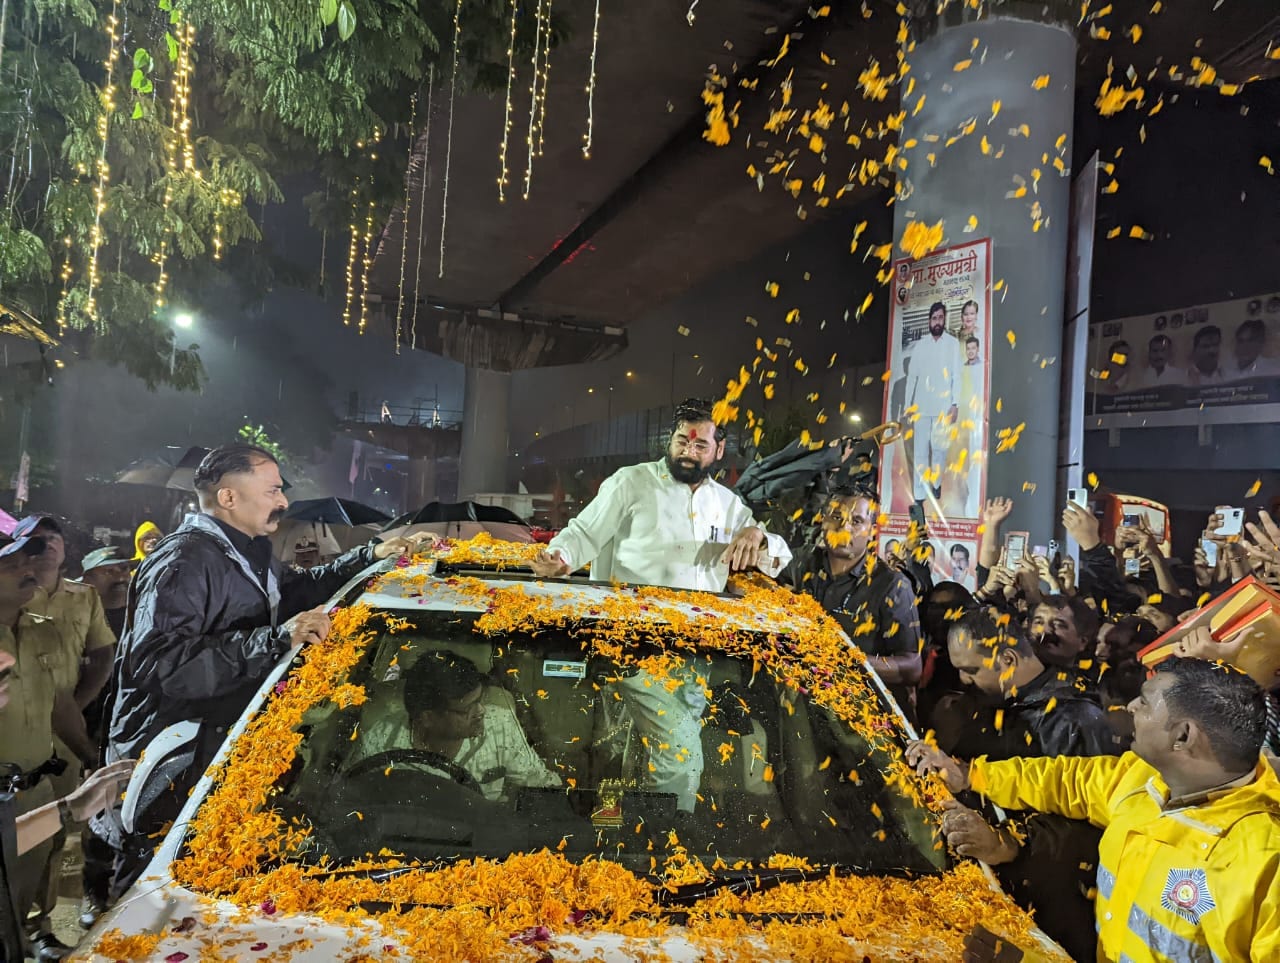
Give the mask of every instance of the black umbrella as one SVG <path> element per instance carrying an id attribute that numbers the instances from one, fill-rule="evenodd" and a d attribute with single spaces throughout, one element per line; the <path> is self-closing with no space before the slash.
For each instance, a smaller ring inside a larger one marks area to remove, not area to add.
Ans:
<path id="1" fill-rule="evenodd" d="M 285 514 L 287 518 L 303 521 L 321 522 L 333 525 L 354 526 L 384 523 L 392 517 L 386 513 L 353 500 L 336 497 L 304 500 L 293 503 Z"/>
<path id="2" fill-rule="evenodd" d="M 132 463 L 114 479 L 116 483 L 143 485 L 186 491 L 194 491 L 194 475 L 201 462 L 211 449 L 198 446 L 186 447 L 169 446 L 157 450 Z M 287 491 L 292 485 L 282 477 L 283 487 Z"/>
<path id="3" fill-rule="evenodd" d="M 195 471 L 209 450 L 203 447 L 189 447 L 169 446 L 157 450 L 133 462 L 115 478 L 116 483 L 144 485 L 190 491 L 195 489 L 193 482 Z"/>
<path id="4" fill-rule="evenodd" d="M 502 507 L 469 502 L 449 503 L 433 502 L 426 505 L 406 520 L 403 516 L 396 520 L 396 524 L 411 524 L 466 521 L 511 523 L 528 526 L 526 522 L 513 512 Z"/>
<path id="5" fill-rule="evenodd" d="M 878 426 L 856 438 L 845 439 L 842 444 L 825 445 L 815 450 L 798 440 L 749 466 L 739 479 L 734 489 L 753 510 L 769 505 L 791 492 L 801 491 L 812 485 L 823 492 L 852 487 L 874 487 L 875 471 L 875 454 L 879 446 L 892 443 L 900 437 L 897 424 Z M 852 451 L 847 460 L 843 460 L 845 445 L 852 445 Z"/>

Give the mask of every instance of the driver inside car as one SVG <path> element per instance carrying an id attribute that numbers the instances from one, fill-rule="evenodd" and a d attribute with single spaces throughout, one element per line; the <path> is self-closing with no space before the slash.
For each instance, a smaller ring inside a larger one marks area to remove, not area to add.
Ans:
<path id="1" fill-rule="evenodd" d="M 432 767 L 443 776 L 474 785 L 490 801 L 505 800 L 521 787 L 558 787 L 562 783 L 533 750 L 515 714 L 507 707 L 485 702 L 487 679 L 470 660 L 449 651 L 424 653 L 405 674 L 404 699 L 412 747 L 438 757 L 439 767 Z"/>

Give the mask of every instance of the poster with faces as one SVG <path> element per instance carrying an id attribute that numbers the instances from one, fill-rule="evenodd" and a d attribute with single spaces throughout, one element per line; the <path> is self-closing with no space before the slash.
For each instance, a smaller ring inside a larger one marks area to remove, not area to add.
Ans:
<path id="1" fill-rule="evenodd" d="M 1103 417 L 1162 412 L 1189 412 L 1201 423 L 1235 420 L 1242 406 L 1274 406 L 1274 417 L 1280 417 L 1280 293 L 1161 311 L 1152 314 L 1098 322 L 1090 326 L 1086 414 Z M 1096 427 L 1110 427 L 1105 420 Z"/>
<path id="2" fill-rule="evenodd" d="M 942 249 L 920 259 L 900 259 L 893 264 L 893 302 L 890 318 L 888 376 L 885 386 L 883 420 L 902 424 L 904 440 L 883 449 L 880 488 L 886 519 L 882 527 L 882 542 L 909 534 L 912 520 L 925 519 L 930 533 L 947 532 L 934 547 L 935 560 L 960 572 L 965 556 L 975 561 L 978 520 L 985 497 L 987 459 L 992 440 L 989 428 L 991 319 L 991 240 L 982 239 Z"/>

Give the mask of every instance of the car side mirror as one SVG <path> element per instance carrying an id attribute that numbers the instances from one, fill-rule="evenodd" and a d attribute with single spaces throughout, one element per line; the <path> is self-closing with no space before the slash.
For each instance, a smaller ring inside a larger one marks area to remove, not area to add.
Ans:
<path id="1" fill-rule="evenodd" d="M 121 815 L 121 824 L 125 831 L 131 834 L 135 832 L 139 818 L 173 782 L 194 763 L 197 737 L 200 731 L 199 723 L 192 721 L 184 721 L 168 726 L 146 746 L 126 788 Z"/>

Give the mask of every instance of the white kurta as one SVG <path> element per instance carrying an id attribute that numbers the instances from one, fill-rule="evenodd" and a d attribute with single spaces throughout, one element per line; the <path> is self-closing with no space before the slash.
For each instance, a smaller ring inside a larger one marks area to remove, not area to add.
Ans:
<path id="1" fill-rule="evenodd" d="M 961 373 L 964 361 L 959 342 L 946 334 L 936 339 L 930 334 L 913 343 L 906 396 L 908 408 L 914 404 L 918 416 L 913 425 L 912 445 L 914 465 L 913 478 L 913 498 L 920 502 L 928 497 L 930 488 L 941 488 L 941 476 L 955 423 L 946 417 L 953 406 L 959 408 L 963 392 Z"/>
<path id="2" fill-rule="evenodd" d="M 724 591 L 730 569 L 719 560 L 730 542 L 741 530 L 759 524 L 736 493 L 708 478 L 695 489 L 672 478 L 663 460 L 621 468 L 602 484 L 596 497 L 548 544 L 548 551 L 555 552 L 573 569 L 592 562 L 592 579 L 717 592 Z M 768 534 L 767 557 L 760 569 L 774 578 L 791 561 L 792 553 L 781 536 Z"/>
<path id="3" fill-rule="evenodd" d="M 965 359 L 957 339 L 944 335 L 936 339 L 929 334 L 915 342 L 912 348 L 906 399 L 907 406 L 915 404 L 922 418 L 945 413 L 953 406 L 959 406 L 961 394 L 960 375 Z"/>

